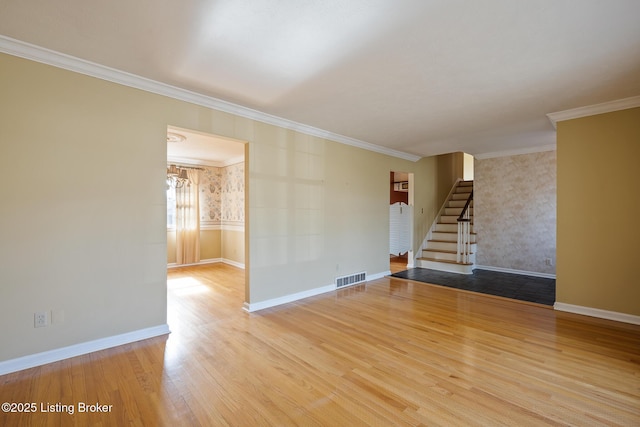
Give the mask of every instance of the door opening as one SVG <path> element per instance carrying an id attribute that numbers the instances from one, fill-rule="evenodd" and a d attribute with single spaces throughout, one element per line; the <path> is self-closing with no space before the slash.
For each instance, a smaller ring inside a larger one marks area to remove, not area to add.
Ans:
<path id="1" fill-rule="evenodd" d="M 390 270 L 403 270 L 413 265 L 413 251 L 412 247 L 413 237 L 413 173 L 390 171 L 389 211 L 389 244 Z"/>

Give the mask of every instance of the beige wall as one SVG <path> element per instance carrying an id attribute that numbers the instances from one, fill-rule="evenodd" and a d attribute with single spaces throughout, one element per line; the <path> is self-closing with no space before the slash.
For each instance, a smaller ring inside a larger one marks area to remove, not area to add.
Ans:
<path id="1" fill-rule="evenodd" d="M 436 164 L 431 159 L 414 163 L 359 149 L 263 124 L 256 124 L 253 148 L 250 152 L 249 219 L 251 283 L 251 302 L 268 300 L 280 296 L 334 284 L 335 277 L 365 271 L 371 275 L 388 271 L 389 265 L 388 249 L 389 239 L 388 184 L 390 170 L 400 170 L 416 174 L 415 220 L 420 224 L 415 231 L 425 233 L 422 223 L 423 219 L 433 220 L 435 207 Z M 414 240 L 415 251 L 423 237 Z"/>
<path id="2" fill-rule="evenodd" d="M 640 316 L 640 282 L 637 271 L 638 245 L 640 234 L 635 218 L 640 211 L 640 199 L 637 188 L 638 178 L 638 160 L 640 156 L 640 107 L 605 114 L 565 121 L 558 123 L 558 197 L 557 302 L 595 308 Z"/>
<path id="3" fill-rule="evenodd" d="M 222 255 L 221 244 L 221 237 L 222 231 L 219 229 L 201 229 L 200 234 L 200 250 L 201 260 L 219 259 Z M 167 264 L 176 264 L 176 230 L 167 230 Z"/>
<path id="4" fill-rule="evenodd" d="M 463 178 L 464 172 L 464 153 L 460 152 L 456 152 L 454 153 L 446 154 L 437 156 L 438 174 L 437 183 L 438 181 L 438 205 L 442 206 L 456 181 Z"/>
<path id="5" fill-rule="evenodd" d="M 222 254 L 222 239 L 221 241 L 222 232 L 221 230 L 211 229 L 200 230 L 200 250 L 201 260 L 205 260 L 216 259 L 221 258 Z"/>
<path id="6" fill-rule="evenodd" d="M 248 141 L 245 175 L 249 204 L 246 232 L 247 301 L 252 303 L 329 285 L 336 276 L 361 271 L 376 274 L 388 271 L 388 179 L 390 170 L 413 172 L 416 177 L 416 250 L 437 211 L 436 200 L 437 167 L 434 158 L 413 162 L 378 154 L 188 103 L 6 55 L 0 55 L 0 155 L 6 175 L 21 177 L 15 184 L 0 186 L 0 293 L 1 361 L 166 323 L 166 273 L 167 251 L 165 179 L 167 125 Z M 33 312 L 47 310 L 64 313 L 64 322 L 37 329 L 33 328 Z"/>
<path id="7" fill-rule="evenodd" d="M 225 261 L 229 261 L 237 265 L 245 265 L 245 240 L 244 231 L 240 231 L 228 229 L 223 229 L 221 232 L 221 241 L 220 245 L 221 249 L 221 256 Z"/>
<path id="8" fill-rule="evenodd" d="M 163 98 L 66 71 L 0 54 L 0 153 L 7 175 L 21 177 L 16 184 L 0 186 L 0 325 L 1 331 L 0 360 L 7 359 L 164 324 L 166 320 L 166 221 L 165 180 L 167 103 Z M 46 328 L 33 328 L 34 311 L 52 311 L 54 324 Z"/>
<path id="9" fill-rule="evenodd" d="M 478 252 L 475 259 L 478 265 L 549 274 L 555 274 L 556 256 L 556 151 L 549 151 L 536 153 L 475 160 L 474 201 L 474 227 L 478 235 Z M 551 265 L 545 264 L 548 258 Z"/>

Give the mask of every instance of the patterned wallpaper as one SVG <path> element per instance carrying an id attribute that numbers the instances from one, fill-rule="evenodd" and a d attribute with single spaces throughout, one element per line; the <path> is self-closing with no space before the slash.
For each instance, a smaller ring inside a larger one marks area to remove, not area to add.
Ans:
<path id="1" fill-rule="evenodd" d="M 244 222 L 244 203 L 245 199 L 244 184 L 244 163 L 240 163 L 223 168 L 222 177 L 222 211 L 221 220 L 224 222 Z"/>
<path id="2" fill-rule="evenodd" d="M 556 151 L 548 151 L 537 153 L 475 160 L 474 171 L 474 227 L 478 235 L 478 251 L 475 262 L 479 265 L 542 273 L 556 274 Z M 547 265 L 546 259 L 551 259 L 551 265 Z"/>
<path id="3" fill-rule="evenodd" d="M 219 225 L 222 223 L 244 223 L 244 162 L 222 168 L 214 167 L 205 167 L 201 177 L 200 192 L 201 190 L 200 205 L 201 226 L 210 226 Z"/>

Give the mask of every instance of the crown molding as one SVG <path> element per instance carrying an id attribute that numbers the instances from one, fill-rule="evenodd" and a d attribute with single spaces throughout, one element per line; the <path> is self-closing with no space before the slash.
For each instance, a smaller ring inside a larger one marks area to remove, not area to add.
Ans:
<path id="1" fill-rule="evenodd" d="M 627 98 L 582 107 L 546 114 L 554 128 L 557 128 L 557 122 L 584 117 L 611 112 L 638 107 L 640 106 L 640 96 L 635 96 Z"/>
<path id="2" fill-rule="evenodd" d="M 355 147 L 415 162 L 422 157 L 377 145 L 272 115 L 212 97 L 156 81 L 48 49 L 4 36 L 0 34 L 0 52 L 49 65 L 108 81 L 194 104 L 276 126 Z"/>
<path id="3" fill-rule="evenodd" d="M 239 156 L 237 157 L 228 159 L 223 162 L 223 166 L 226 167 L 242 163 L 245 161 L 245 157 L 243 156 Z"/>
<path id="4" fill-rule="evenodd" d="M 179 166 L 186 166 L 184 167 L 195 166 L 216 167 L 220 168 L 225 166 L 224 162 L 218 161 L 206 160 L 191 158 L 171 156 L 167 156 L 167 164 L 175 164 Z"/>
<path id="5" fill-rule="evenodd" d="M 554 151 L 556 150 L 556 144 L 547 145 L 532 147 L 500 151 L 473 155 L 474 158 L 480 160 L 492 158 L 505 157 L 517 155 L 537 153 L 539 152 Z"/>
<path id="6" fill-rule="evenodd" d="M 167 156 L 167 162 L 169 163 L 176 164 L 182 166 L 204 166 L 222 168 L 227 167 L 238 164 L 243 163 L 245 160 L 244 156 L 240 156 L 224 160 L 225 161 L 216 161 L 199 159 L 173 156 Z"/>

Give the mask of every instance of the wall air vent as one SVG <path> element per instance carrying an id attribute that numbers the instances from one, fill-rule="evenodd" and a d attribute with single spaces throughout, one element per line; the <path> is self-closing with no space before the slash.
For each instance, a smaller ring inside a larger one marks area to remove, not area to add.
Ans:
<path id="1" fill-rule="evenodd" d="M 353 275 L 344 276 L 336 278 L 336 288 L 340 288 L 356 284 L 361 283 L 366 281 L 366 272 L 360 272 L 362 273 L 351 274 Z"/>

